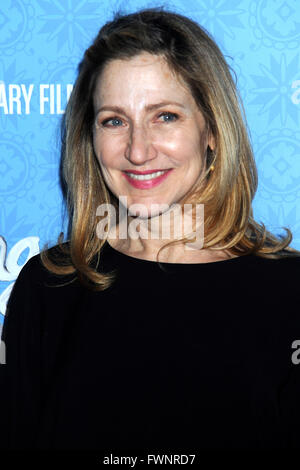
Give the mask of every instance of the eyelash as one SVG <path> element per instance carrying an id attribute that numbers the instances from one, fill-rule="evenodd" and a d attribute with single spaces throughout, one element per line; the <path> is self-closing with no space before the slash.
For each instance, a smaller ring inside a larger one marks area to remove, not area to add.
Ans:
<path id="1" fill-rule="evenodd" d="M 163 112 L 157 117 L 167 116 L 165 115 L 170 116 L 170 115 L 176 118 L 175 119 L 174 121 L 163 121 L 166 123 L 172 122 L 176 121 L 179 117 L 178 114 L 170 112 Z M 102 121 L 101 124 L 103 126 L 104 126 L 110 121 L 116 120 L 121 121 L 122 121 L 121 119 L 116 116 L 109 118 Z M 114 127 L 120 127 L 118 126 L 111 126 Z"/>

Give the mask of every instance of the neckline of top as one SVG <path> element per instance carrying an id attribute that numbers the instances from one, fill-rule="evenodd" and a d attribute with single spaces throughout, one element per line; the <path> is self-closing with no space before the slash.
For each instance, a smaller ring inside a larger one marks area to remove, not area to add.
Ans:
<path id="1" fill-rule="evenodd" d="M 117 256 L 124 261 L 129 261 L 140 264 L 142 263 L 154 266 L 160 264 L 163 266 L 173 268 L 181 267 L 185 267 L 192 268 L 190 267 L 209 266 L 213 266 L 220 265 L 224 266 L 230 264 L 239 264 L 240 262 L 244 262 L 248 260 L 254 256 L 250 253 L 245 255 L 241 255 L 236 257 L 217 261 L 201 263 L 180 263 L 162 262 L 158 263 L 157 261 L 139 258 L 123 253 L 119 251 L 115 248 L 110 245 L 107 240 L 105 245 L 109 249 Z"/>

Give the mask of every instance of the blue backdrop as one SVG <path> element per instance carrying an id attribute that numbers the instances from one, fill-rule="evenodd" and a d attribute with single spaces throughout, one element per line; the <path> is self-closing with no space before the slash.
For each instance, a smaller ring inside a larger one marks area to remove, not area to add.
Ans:
<path id="1" fill-rule="evenodd" d="M 294 232 L 293 247 L 300 249 L 300 132 L 299 128 L 300 88 L 299 48 L 300 42 L 300 0 L 176 0 L 172 2 L 127 0 L 1 0 L 0 5 L 0 301 L 0 330 L 4 318 L 7 299 L 13 284 L 23 264 L 43 247 L 45 242 L 55 243 L 59 233 L 66 224 L 62 217 L 62 200 L 58 183 L 59 147 L 59 123 L 76 75 L 76 69 L 84 51 L 91 42 L 102 25 L 113 16 L 114 11 L 120 9 L 125 13 L 144 7 L 164 6 L 194 19 L 211 33 L 237 74 L 239 90 L 245 107 L 259 174 L 259 187 L 254 203 L 254 214 L 257 220 L 264 222 L 268 228 L 278 234 L 283 233 L 280 227 L 287 226 Z"/>

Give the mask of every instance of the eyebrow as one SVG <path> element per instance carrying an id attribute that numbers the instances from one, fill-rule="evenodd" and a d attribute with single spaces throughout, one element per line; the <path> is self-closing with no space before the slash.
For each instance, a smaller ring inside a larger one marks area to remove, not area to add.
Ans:
<path id="1" fill-rule="evenodd" d="M 182 108 L 187 108 L 181 103 L 180 103 L 173 101 L 161 101 L 163 102 L 152 104 L 150 104 L 144 107 L 146 111 L 151 111 L 167 105 L 174 105 L 178 106 Z M 96 111 L 96 115 L 100 113 L 102 111 L 113 111 L 118 112 L 124 114 L 126 114 L 125 110 L 122 108 L 118 106 L 102 106 Z"/>

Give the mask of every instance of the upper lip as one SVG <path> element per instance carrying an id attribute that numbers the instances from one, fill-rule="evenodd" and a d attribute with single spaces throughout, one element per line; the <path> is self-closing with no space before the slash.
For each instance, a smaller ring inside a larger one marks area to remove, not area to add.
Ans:
<path id="1" fill-rule="evenodd" d="M 154 169 L 152 170 L 141 171 L 133 170 L 123 170 L 126 172 L 138 175 L 144 175 L 157 172 L 160 171 L 165 171 L 170 169 Z"/>

